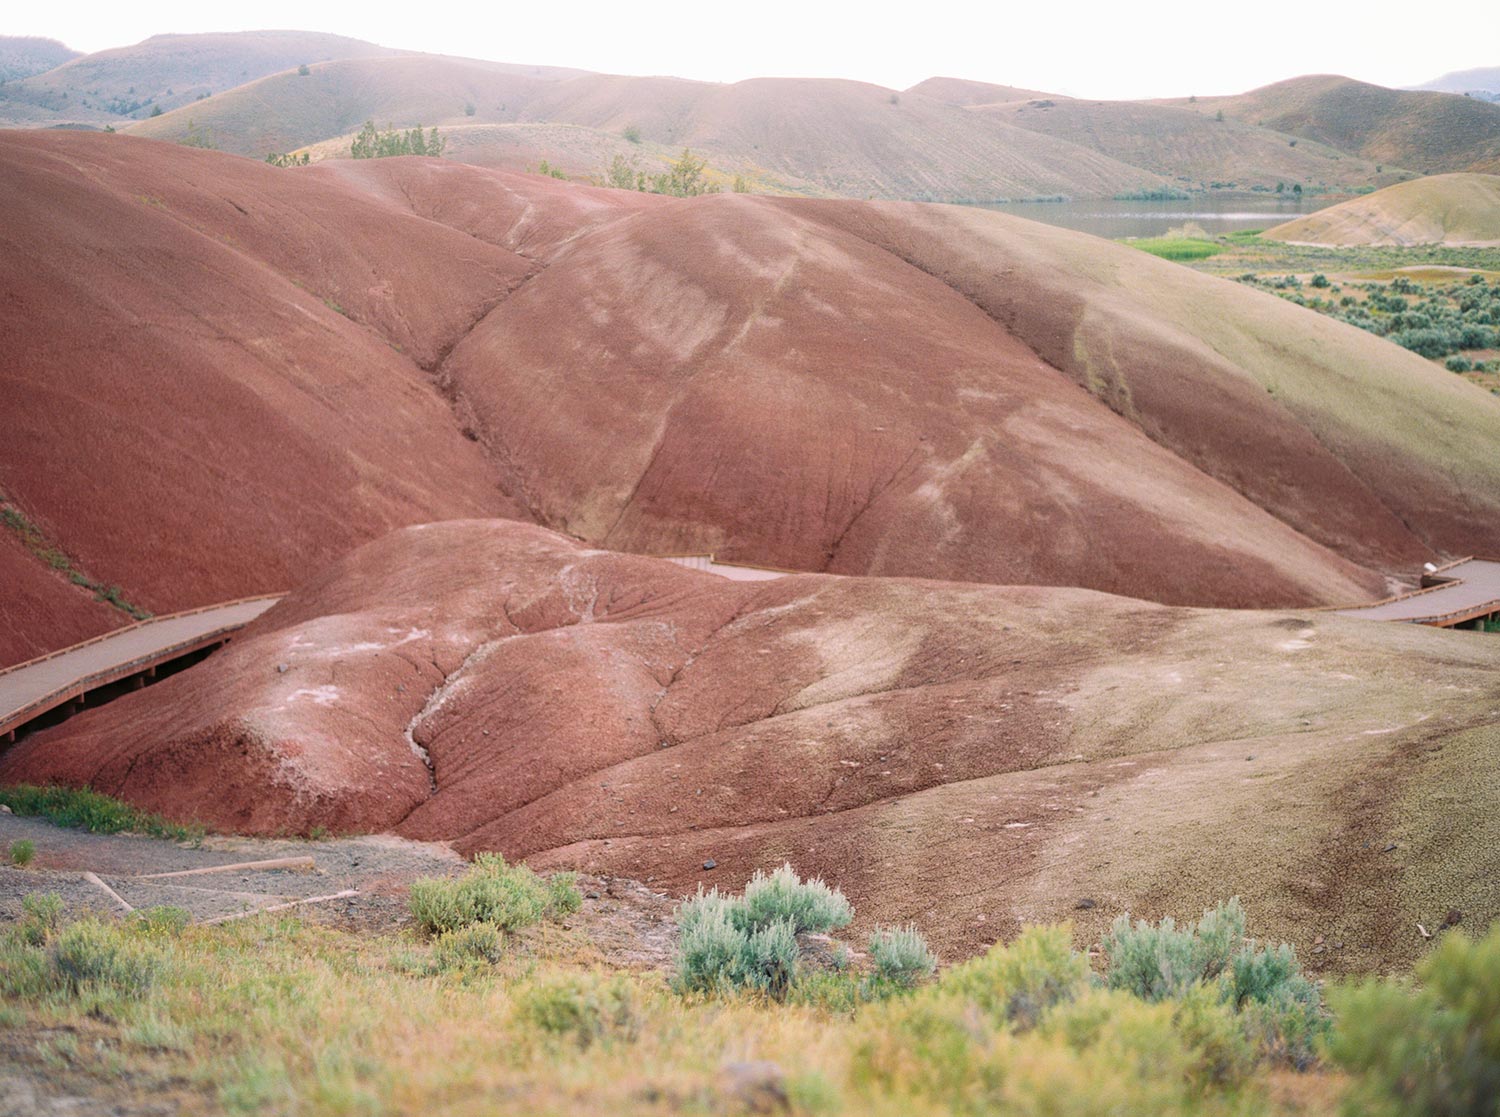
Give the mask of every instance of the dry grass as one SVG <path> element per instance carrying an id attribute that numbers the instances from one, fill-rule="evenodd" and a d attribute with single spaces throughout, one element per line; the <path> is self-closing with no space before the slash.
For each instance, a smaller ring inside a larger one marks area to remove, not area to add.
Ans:
<path id="1" fill-rule="evenodd" d="M 1023 1033 L 938 987 L 863 1008 L 779 1005 L 752 998 L 679 998 L 658 974 L 607 974 L 591 966 L 589 945 L 565 929 L 543 925 L 513 939 L 497 964 L 469 961 L 432 968 L 429 946 L 409 938 L 364 938 L 290 921 L 259 920 L 181 930 L 162 919 L 154 925 L 90 930 L 86 942 L 124 947 L 154 975 L 148 991 L 123 982 L 26 989 L 24 957 L 43 958 L 48 947 L 22 945 L 29 923 L 0 932 L 0 1006 L 16 1033 L 36 1037 L 40 1073 L 110 1097 L 146 1093 L 175 1096 L 188 1112 L 336 1114 L 457 1113 L 595 1114 L 737 1112 L 747 1103 L 726 1074 L 725 1064 L 767 1061 L 779 1068 L 778 1085 L 792 1113 L 916 1114 L 962 1112 L 997 1104 L 1061 1114 L 1096 1112 L 1100 1103 L 1163 1114 L 1331 1113 L 1331 1093 L 1268 1088 L 1260 1080 L 1201 1082 L 1198 1044 L 1170 1006 L 1148 1006 L 1119 993 L 1090 993 L 1050 1024 Z"/>

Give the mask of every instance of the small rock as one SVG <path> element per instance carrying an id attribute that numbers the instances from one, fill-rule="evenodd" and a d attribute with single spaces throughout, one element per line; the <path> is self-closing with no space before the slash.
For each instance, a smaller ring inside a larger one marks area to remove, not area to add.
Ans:
<path id="1" fill-rule="evenodd" d="M 1097 902 L 1091 898 L 1081 898 L 1075 905 L 1075 910 L 1091 910 L 1097 907 Z"/>
<path id="2" fill-rule="evenodd" d="M 755 1114 L 783 1113 L 790 1111 L 790 1100 L 787 1092 L 784 1073 L 777 1064 L 767 1061 L 725 1062 L 720 1073 L 722 1093 L 742 1111 Z"/>
<path id="3" fill-rule="evenodd" d="M 1250 754 L 1245 757 L 1247 762 L 1252 761 L 1256 758 L 1254 754 Z"/>
<path id="4" fill-rule="evenodd" d="M 1447 928 L 1456 926 L 1462 921 L 1462 913 L 1457 909 L 1450 909 L 1446 915 L 1442 923 L 1442 927 Z"/>
<path id="5" fill-rule="evenodd" d="M 286 673 L 289 668 L 289 665 L 285 663 L 278 663 L 276 666 L 276 671 L 280 674 Z"/>
<path id="6" fill-rule="evenodd" d="M 585 899 L 596 900 L 600 899 L 600 894 L 596 891 L 589 891 L 585 893 Z"/>
<path id="7" fill-rule="evenodd" d="M 704 870 L 714 870 L 717 866 L 717 862 L 713 859 L 709 859 L 704 861 L 702 866 Z"/>
<path id="8" fill-rule="evenodd" d="M 1315 954 L 1321 954 L 1325 952 L 1325 947 L 1321 945 L 1313 946 L 1312 953 Z"/>
<path id="9" fill-rule="evenodd" d="M 1314 941 L 1316 945 L 1322 945 L 1325 941 L 1325 937 L 1320 934 L 1316 936 Z"/>
<path id="10" fill-rule="evenodd" d="M 1398 848 L 1396 843 L 1389 843 L 1383 848 L 1382 852 L 1388 853 L 1393 851 Z"/>
<path id="11" fill-rule="evenodd" d="M 13 813 L 11 809 L 7 805 L 0 804 L 0 814 L 6 814 L 8 815 Z"/>

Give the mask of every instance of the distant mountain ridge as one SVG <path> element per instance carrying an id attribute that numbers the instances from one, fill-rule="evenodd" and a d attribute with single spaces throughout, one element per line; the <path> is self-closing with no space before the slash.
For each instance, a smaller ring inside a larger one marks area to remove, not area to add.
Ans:
<path id="1" fill-rule="evenodd" d="M 1490 101 L 1500 95 L 1500 66 L 1451 72 L 1415 88 L 1422 90 L 1459 93 L 1488 93 Z"/>
<path id="2" fill-rule="evenodd" d="M 84 124 L 120 126 L 159 110 L 164 112 L 273 73 L 332 58 L 390 56 L 401 52 L 359 40 L 325 33 L 275 30 L 267 31 L 153 36 L 138 44 L 75 57 L 0 89 L 0 122 L 34 125 Z"/>
<path id="3" fill-rule="evenodd" d="M 1318 141 L 1377 162 L 1429 174 L 1469 171 L 1494 174 L 1500 167 L 1500 107 L 1481 100 L 1428 91 L 1393 90 L 1337 75 L 1309 75 L 1269 85 L 1237 96 L 1198 99 L 1197 104 L 1212 111 L 1309 140 Z M 1181 99 L 1156 103 L 1183 106 L 1189 103 Z"/>
<path id="4" fill-rule="evenodd" d="M 755 79 L 727 84 L 663 77 L 633 77 L 413 53 L 334 35 L 288 31 L 156 36 L 137 45 L 86 55 L 0 86 L 0 126 L 110 128 L 255 157 L 300 149 L 319 159 L 347 156 L 351 137 L 367 119 L 388 127 L 439 126 L 450 139 L 447 158 L 519 171 L 546 164 L 575 179 L 596 179 L 615 158 L 653 174 L 688 146 L 704 155 L 723 188 L 740 179 L 755 192 L 958 202 L 1151 194 L 1219 189 L 1260 191 L 1294 183 L 1316 192 L 1353 192 L 1433 173 L 1500 171 L 1500 106 L 1439 92 L 1393 90 L 1329 74 L 1296 78 L 1231 97 L 1129 102 L 1094 101 L 952 77 L 934 77 L 905 90 L 832 79 Z"/>
<path id="5" fill-rule="evenodd" d="M 0 36 L 0 81 L 8 82 L 48 71 L 72 59 L 80 56 L 80 52 L 75 51 L 55 39 L 25 36 Z"/>

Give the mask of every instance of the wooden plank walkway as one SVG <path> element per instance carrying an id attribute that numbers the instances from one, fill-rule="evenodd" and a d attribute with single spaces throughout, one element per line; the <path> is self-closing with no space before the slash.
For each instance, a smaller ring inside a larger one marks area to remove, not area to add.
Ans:
<path id="1" fill-rule="evenodd" d="M 223 641 L 274 605 L 282 595 L 266 595 L 150 619 L 0 671 L 0 738 L 12 734 L 19 727 L 69 702 L 79 702 L 90 691 L 131 677 L 147 675 L 159 666 Z"/>
<path id="2" fill-rule="evenodd" d="M 1372 620 L 1399 621 L 1446 627 L 1452 627 L 1500 612 L 1500 559 L 1467 558 L 1445 566 L 1427 577 L 1437 583 L 1425 588 L 1377 603 L 1334 610 L 1340 615 Z"/>

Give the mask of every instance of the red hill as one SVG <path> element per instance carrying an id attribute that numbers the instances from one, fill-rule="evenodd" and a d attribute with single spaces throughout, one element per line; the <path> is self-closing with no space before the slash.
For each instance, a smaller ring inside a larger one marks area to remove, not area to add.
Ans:
<path id="1" fill-rule="evenodd" d="M 1500 470 L 1487 450 L 1500 434 L 1500 403 L 1385 341 L 1280 301 L 1103 241 L 991 213 L 944 207 L 718 196 L 675 201 L 427 160 L 383 160 L 280 170 L 216 153 L 118 137 L 31 133 L 0 136 L 0 244 L 9 260 L 0 325 L 9 436 L 0 448 L 0 489 L 89 575 L 156 611 L 295 585 L 309 568 L 399 524 L 456 516 L 518 514 L 599 544 L 640 552 L 714 551 L 730 559 L 811 570 L 1084 586 L 1175 603 L 1250 606 L 1336 603 L 1382 592 L 1384 577 L 1435 555 L 1500 549 Z M 6 655 L 21 659 L 39 640 L 31 623 Z"/>
<path id="2" fill-rule="evenodd" d="M 317 576 L 202 666 L 20 742 L 0 759 L 0 780 L 85 782 L 155 811 L 242 831 L 382 830 L 636 879 L 682 895 L 701 883 L 740 887 L 753 869 L 790 860 L 841 883 L 867 922 L 919 921 L 950 959 L 1014 934 L 1020 923 L 1078 918 L 1081 942 L 1100 932 L 1107 913 L 1194 910 L 1227 893 L 1240 895 L 1271 935 L 1307 945 L 1315 930 L 1348 943 L 1333 965 L 1366 970 L 1406 964 L 1422 946 L 1412 927 L 1455 906 L 1479 925 L 1500 913 L 1493 715 L 1500 644 L 1478 637 L 1315 614 L 1234 613 L 1171 608 L 1078 590 L 806 575 L 740 584 L 653 560 L 592 550 L 528 524 L 470 521 L 409 528 L 362 548 Z"/>

